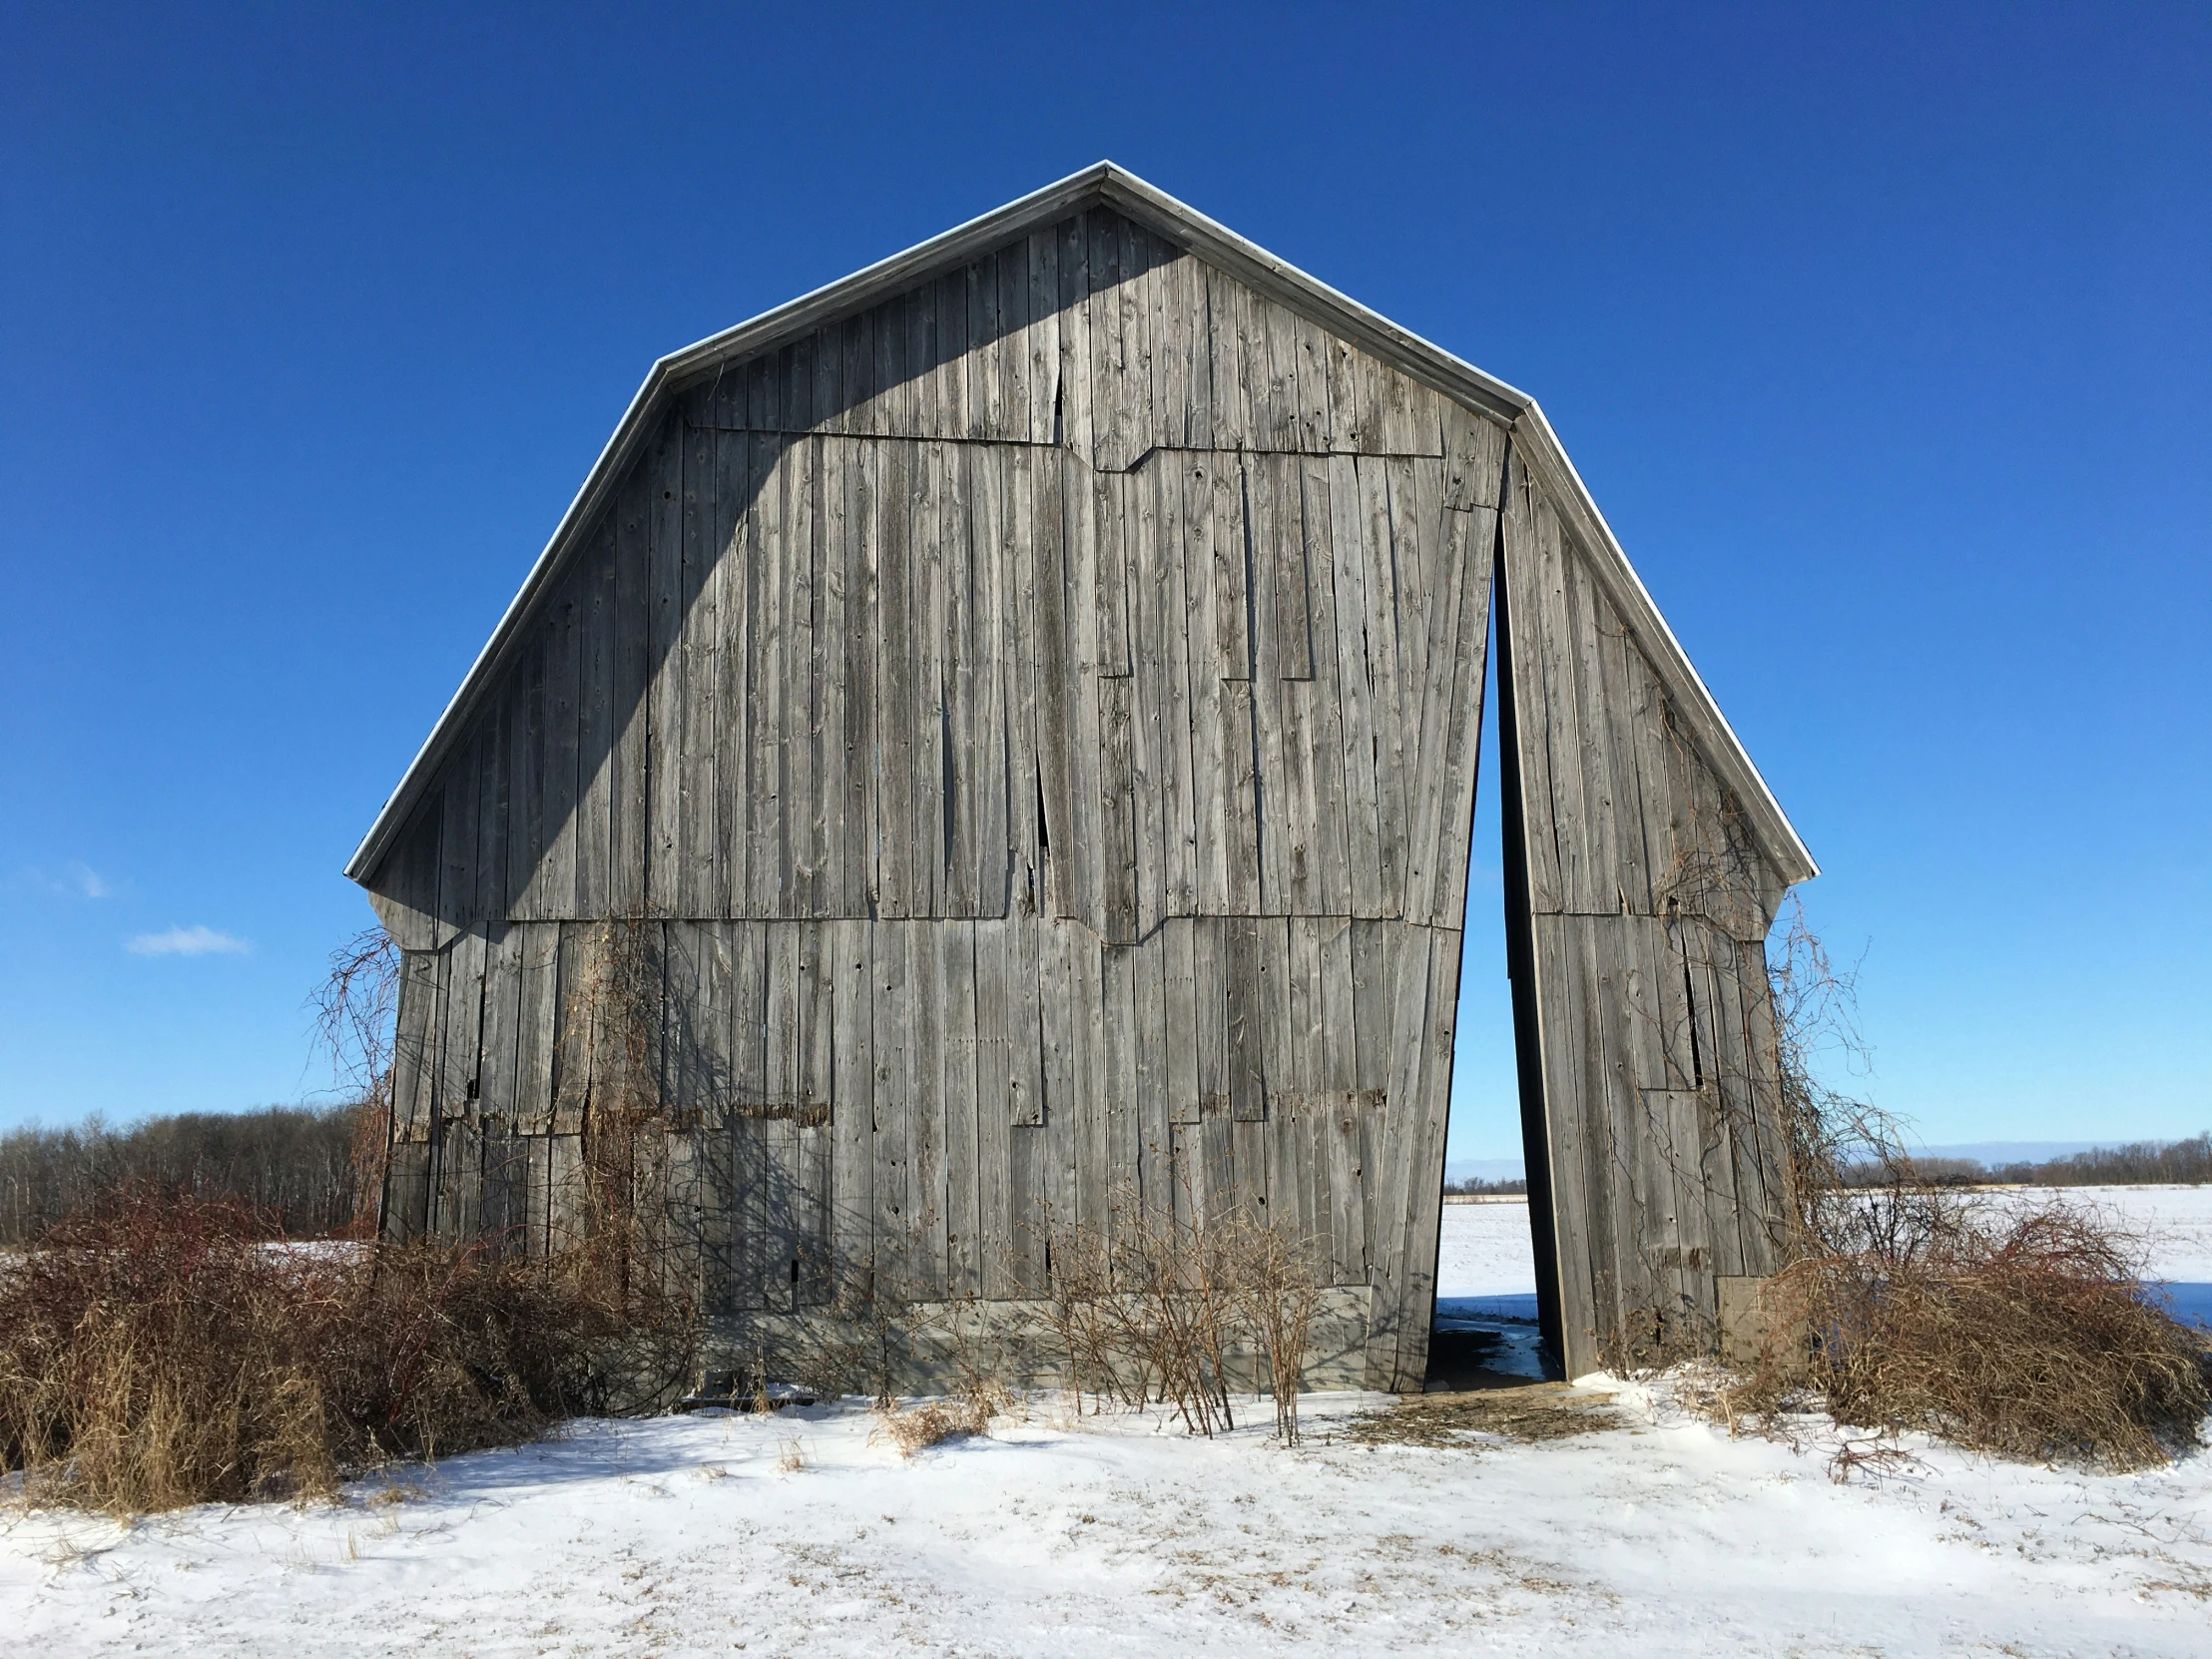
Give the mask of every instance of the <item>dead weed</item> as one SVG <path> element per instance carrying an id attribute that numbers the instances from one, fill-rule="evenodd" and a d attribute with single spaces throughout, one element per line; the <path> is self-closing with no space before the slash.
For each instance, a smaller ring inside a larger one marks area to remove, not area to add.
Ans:
<path id="1" fill-rule="evenodd" d="M 949 1399 L 927 1401 L 908 1409 L 884 1414 L 880 1429 L 907 1459 L 923 1449 L 957 1438 L 985 1435 L 992 1414 L 988 1404 L 980 1400 Z"/>

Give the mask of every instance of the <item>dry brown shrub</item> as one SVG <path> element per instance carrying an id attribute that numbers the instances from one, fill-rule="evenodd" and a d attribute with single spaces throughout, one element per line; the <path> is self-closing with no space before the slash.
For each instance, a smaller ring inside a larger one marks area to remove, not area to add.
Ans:
<path id="1" fill-rule="evenodd" d="M 1142 1204 L 1126 1192 L 1116 1194 L 1106 1230 L 1075 1226 L 1056 1231 L 1051 1248 L 1050 1312 L 1076 1387 L 1133 1408 L 1153 1399 L 1172 1404 L 1190 1432 L 1207 1434 L 1234 1427 L 1227 1361 L 1237 1330 L 1237 1304 L 1222 1228 L 1193 1206 L 1180 1213 Z"/>
<path id="2" fill-rule="evenodd" d="M 2171 1449 L 2195 1443 L 2209 1403 L 2205 1341 L 2143 1300 L 2141 1248 L 2112 1220 L 2052 1200 L 2022 1209 L 1931 1179 L 1906 1152 L 1898 1126 L 1881 1113 L 1820 1081 L 1823 1057 L 1862 1060 L 1850 971 L 1838 971 L 1795 908 L 1771 957 L 1782 1102 L 1791 1140 L 1792 1213 L 1786 1264 L 1761 1291 L 1769 1339 L 1744 1385 L 1715 1394 L 1719 1413 L 1772 1420 L 1789 1403 L 1816 1395 L 1838 1420 L 1887 1430 L 1921 1429 L 1990 1453 L 2131 1468 L 2164 1462 Z"/>
<path id="3" fill-rule="evenodd" d="M 1226 1228 L 1223 1246 L 1239 1315 L 1268 1362 L 1270 1392 L 1275 1405 L 1278 1437 L 1289 1445 L 1301 1442 L 1299 1407 L 1313 1323 L 1320 1310 L 1324 1292 L 1311 1244 L 1278 1224 L 1254 1222 L 1248 1212 L 1236 1212 Z"/>
<path id="4" fill-rule="evenodd" d="M 1312 1325 L 1324 1294 L 1311 1243 L 1277 1222 L 1259 1220 L 1241 1206 L 1210 1210 L 1186 1187 L 1173 1207 L 1144 1202 L 1128 1188 L 1116 1191 L 1104 1230 L 1072 1225 L 1051 1231 L 1048 1314 L 1075 1388 L 1134 1408 L 1152 1399 L 1173 1405 L 1189 1431 L 1206 1435 L 1235 1427 L 1230 1390 L 1231 1358 L 1240 1343 L 1251 1342 L 1265 1359 L 1280 1436 L 1292 1444 L 1299 1439 L 1298 1408 Z"/>
<path id="5" fill-rule="evenodd" d="M 655 1330 L 605 1290 L 606 1273 L 586 1255 L 547 1263 L 504 1262 L 463 1247 L 268 1246 L 266 1222 L 241 1206 L 135 1191 L 57 1227 L 0 1275 L 0 1467 L 26 1472 L 29 1497 L 120 1513 L 208 1501 L 327 1493 L 348 1473 L 396 1458 L 444 1455 L 528 1439 L 565 1415 L 656 1402 L 688 1358 L 688 1333 Z"/>
<path id="6" fill-rule="evenodd" d="M 882 1418 L 882 1431 L 908 1459 L 921 1450 L 957 1437 L 980 1436 L 987 1432 L 992 1413 L 984 1403 L 966 1399 L 929 1400 L 902 1411 L 889 1412 Z"/>
<path id="7" fill-rule="evenodd" d="M 1838 1420 L 1891 1431 L 1922 1429 L 1976 1449 L 2030 1459 L 2062 1458 L 2121 1469 L 2163 1463 L 2173 1448 L 2194 1444 L 2209 1403 L 2203 1342 L 2142 1299 L 2135 1252 L 2124 1236 L 2094 1214 L 2050 1202 L 2022 1211 L 1901 1181 L 1882 1193 L 1837 1200 L 1825 1248 L 1805 1255 L 1768 1282 L 1763 1305 L 1789 1341 L 1771 1347 L 1733 1406 L 1772 1409 L 1793 1389 L 1817 1388 Z"/>

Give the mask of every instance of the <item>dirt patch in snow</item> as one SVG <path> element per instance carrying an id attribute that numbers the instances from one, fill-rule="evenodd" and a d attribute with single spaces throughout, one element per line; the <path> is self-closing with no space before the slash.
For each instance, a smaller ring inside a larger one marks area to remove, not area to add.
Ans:
<path id="1" fill-rule="evenodd" d="M 1443 1447 L 1478 1445 L 1483 1439 L 1552 1440 L 1596 1432 L 1619 1425 L 1621 1419 L 1611 1406 L 1613 1396 L 1554 1382 L 1516 1386 L 1405 1396 L 1384 1410 L 1361 1416 L 1347 1429 L 1345 1437 L 1364 1444 L 1400 1444 Z"/>

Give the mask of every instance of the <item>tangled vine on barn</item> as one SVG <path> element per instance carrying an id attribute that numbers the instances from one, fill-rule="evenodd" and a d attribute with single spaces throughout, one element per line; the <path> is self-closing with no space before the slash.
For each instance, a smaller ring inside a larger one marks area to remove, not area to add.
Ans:
<path id="1" fill-rule="evenodd" d="M 537 1254 L 583 1226 L 586 1148 L 619 1118 L 674 1271 L 737 1353 L 808 1320 L 855 1265 L 921 1299 L 967 1299 L 1017 1315 L 1046 1292 L 1051 1222 L 1110 1228 L 1113 1202 L 1249 1206 L 1310 1238 L 1331 1289 L 1317 1336 L 1317 1381 L 1418 1389 L 1426 1363 L 1486 650 L 1497 647 L 1508 946 L 1543 1319 L 1570 1372 L 1710 1342 L 1734 1289 L 1772 1270 L 1789 1194 L 1763 942 L 1783 891 L 1816 867 L 1643 588 L 1535 404 L 1112 166 L 1103 164 L 657 363 L 480 657 L 348 867 L 405 953 L 385 1236 L 486 1237 Z"/>

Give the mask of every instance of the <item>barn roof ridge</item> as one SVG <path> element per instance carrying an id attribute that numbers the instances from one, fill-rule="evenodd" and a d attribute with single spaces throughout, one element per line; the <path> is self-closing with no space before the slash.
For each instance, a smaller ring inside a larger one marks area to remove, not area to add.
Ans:
<path id="1" fill-rule="evenodd" d="M 1108 205 L 1403 372 L 1503 424 L 1596 556 L 1599 578 L 1684 705 L 1699 747 L 1748 809 L 1756 837 L 1787 879 L 1795 882 L 1820 873 L 1816 863 L 1641 580 L 1534 398 L 1314 277 L 1111 161 L 1103 161 L 656 360 L 522 584 L 343 870 L 348 878 L 365 884 L 401 831 L 518 640 L 541 594 L 553 584 L 570 550 L 620 477 L 665 399 L 731 360 L 768 349 L 1024 233 L 1096 203 Z"/>

